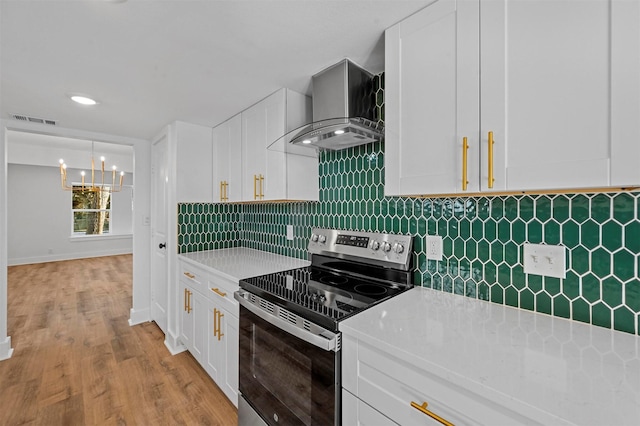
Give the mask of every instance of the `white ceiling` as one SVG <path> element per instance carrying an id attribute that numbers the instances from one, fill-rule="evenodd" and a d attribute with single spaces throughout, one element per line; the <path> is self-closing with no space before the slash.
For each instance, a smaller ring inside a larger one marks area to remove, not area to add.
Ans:
<path id="1" fill-rule="evenodd" d="M 171 121 L 178 120 L 214 126 L 283 86 L 310 95 L 310 77 L 346 56 L 375 74 L 384 70 L 384 30 L 432 1 L 274 0 L 192 0 L 64 1 L 0 0 L 0 112 L 2 118 L 9 119 L 11 114 L 21 114 L 57 121 L 61 127 L 149 139 Z M 84 107 L 73 103 L 66 95 L 72 93 L 86 94 L 100 101 L 98 106 Z"/>

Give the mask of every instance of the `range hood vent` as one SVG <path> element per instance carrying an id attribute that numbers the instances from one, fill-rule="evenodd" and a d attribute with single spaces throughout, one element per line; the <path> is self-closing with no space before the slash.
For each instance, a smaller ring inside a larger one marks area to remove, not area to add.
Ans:
<path id="1" fill-rule="evenodd" d="M 320 72 L 312 77 L 312 90 L 313 122 L 287 133 L 284 137 L 285 143 L 328 150 L 338 150 L 382 140 L 384 136 L 384 126 L 378 122 L 376 115 L 375 95 L 373 85 L 373 75 L 347 59 L 340 62 Z"/>

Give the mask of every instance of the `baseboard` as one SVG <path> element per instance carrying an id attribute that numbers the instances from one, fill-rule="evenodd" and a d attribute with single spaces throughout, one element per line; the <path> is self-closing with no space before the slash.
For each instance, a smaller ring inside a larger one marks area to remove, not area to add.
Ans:
<path id="1" fill-rule="evenodd" d="M 176 355 L 187 350 L 186 346 L 181 343 L 178 337 L 170 333 L 165 334 L 165 339 L 164 343 L 167 348 L 172 355 Z"/>
<path id="2" fill-rule="evenodd" d="M 13 352 L 13 348 L 11 348 L 11 340 L 10 336 L 7 336 L 3 342 L 0 342 L 0 361 L 5 360 L 11 358 Z"/>
<path id="3" fill-rule="evenodd" d="M 123 249 L 104 250 L 100 251 L 90 252 L 70 253 L 53 255 L 49 255 L 8 259 L 8 266 L 43 263 L 59 261 L 70 260 L 118 255 L 127 254 L 132 254 L 132 248 L 125 248 Z"/>
<path id="4" fill-rule="evenodd" d="M 130 313 L 129 325 L 132 326 L 146 322 L 151 321 L 149 308 L 142 309 L 138 310 L 131 308 Z"/>

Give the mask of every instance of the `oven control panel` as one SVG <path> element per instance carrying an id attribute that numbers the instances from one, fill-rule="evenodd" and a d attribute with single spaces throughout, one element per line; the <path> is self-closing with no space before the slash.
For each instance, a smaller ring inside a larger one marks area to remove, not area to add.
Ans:
<path id="1" fill-rule="evenodd" d="M 313 228 L 308 247 L 309 253 L 320 254 L 342 258 L 357 257 L 357 261 L 408 270 L 412 251 L 412 239 L 411 235 L 405 235 L 351 231 L 317 228 Z"/>

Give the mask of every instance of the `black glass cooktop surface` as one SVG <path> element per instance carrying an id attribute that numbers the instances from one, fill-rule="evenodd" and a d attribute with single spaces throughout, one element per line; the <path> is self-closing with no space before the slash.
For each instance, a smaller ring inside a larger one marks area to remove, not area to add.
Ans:
<path id="1" fill-rule="evenodd" d="M 392 282 L 358 274 L 348 274 L 322 267 L 312 266 L 245 279 L 240 281 L 240 287 L 268 301 L 286 309 L 308 320 L 328 329 L 337 331 L 339 321 L 411 288 L 408 278 L 402 278 L 400 283 Z M 372 271 L 369 267 L 368 272 Z"/>

